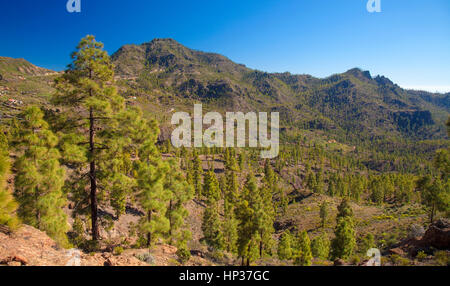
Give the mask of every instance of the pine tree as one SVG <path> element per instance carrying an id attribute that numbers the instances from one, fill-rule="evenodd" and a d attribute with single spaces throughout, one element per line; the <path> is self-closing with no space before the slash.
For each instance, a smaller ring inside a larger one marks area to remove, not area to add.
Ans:
<path id="1" fill-rule="evenodd" d="M 43 120 L 44 114 L 38 107 L 28 107 L 20 116 L 22 119 L 18 135 L 14 142 L 20 155 L 15 164 L 17 170 L 17 174 L 15 180 L 15 194 L 20 205 L 18 212 L 23 222 L 44 231 L 64 247 L 68 245 L 66 233 L 68 229 L 67 217 L 63 211 L 67 201 L 62 189 L 64 183 L 65 173 L 59 164 L 60 154 L 56 147 L 58 143 L 57 137 L 50 131 L 47 122 Z"/>
<path id="2" fill-rule="evenodd" d="M 238 164 L 240 171 L 243 171 L 244 170 L 245 160 L 245 153 L 241 152 L 238 156 Z M 449 121 L 450 123 L 450 120 Z"/>
<path id="3" fill-rule="evenodd" d="M 341 202 L 342 203 L 338 206 L 338 210 L 337 219 L 344 217 L 349 217 L 353 218 L 353 211 L 350 204 L 350 200 L 348 198 L 344 198 Z"/>
<path id="4" fill-rule="evenodd" d="M 270 189 L 262 187 L 264 188 L 259 188 L 259 193 L 254 195 L 254 205 L 256 224 L 257 231 L 259 235 L 259 256 L 262 257 L 264 252 L 270 254 L 271 254 L 271 249 L 274 242 L 272 236 L 274 232 L 273 224 L 275 217 L 275 211 L 273 207 L 272 198 L 272 192 Z"/>
<path id="5" fill-rule="evenodd" d="M 219 212 L 219 205 L 217 201 L 212 200 L 208 200 L 206 208 L 203 215 L 202 224 L 202 229 L 205 242 L 210 246 L 216 250 L 221 250 L 225 247 L 224 237 L 222 231 L 222 223 Z"/>
<path id="6" fill-rule="evenodd" d="M 102 152 L 102 160 L 98 160 L 98 169 L 107 171 L 99 172 L 98 177 L 99 185 L 104 189 L 109 190 L 109 198 L 110 204 L 116 213 L 116 217 L 118 218 L 125 213 L 127 203 L 130 197 L 134 196 L 133 190 L 137 189 L 136 174 L 136 165 L 132 163 L 141 158 L 140 150 L 146 144 L 150 144 L 151 148 L 156 148 L 151 145 L 155 143 L 158 132 L 157 123 L 154 121 L 148 121 L 144 118 L 142 110 L 137 107 L 132 107 L 128 109 L 122 109 L 114 114 L 114 118 L 116 122 L 120 122 L 120 124 L 106 134 L 102 134 L 104 139 L 108 144 L 107 152 Z M 158 155 L 155 150 L 156 156 Z"/>
<path id="7" fill-rule="evenodd" d="M 277 253 L 278 253 L 278 258 L 282 260 L 289 260 L 291 259 L 293 254 L 292 243 L 293 238 L 289 230 L 285 230 L 281 236 L 279 241 Z"/>
<path id="8" fill-rule="evenodd" d="M 299 234 L 298 243 L 298 252 L 295 258 L 295 264 L 301 266 L 311 266 L 312 262 L 312 258 L 311 245 L 309 237 L 306 231 L 304 231 Z"/>
<path id="9" fill-rule="evenodd" d="M 196 150 L 194 148 L 193 157 L 193 168 L 192 179 L 197 199 L 200 199 L 202 195 L 202 174 L 203 172 L 202 163 Z"/>
<path id="10" fill-rule="evenodd" d="M 369 187 L 371 194 L 370 199 L 371 197 L 372 202 L 377 203 L 375 204 L 380 204 L 383 202 L 384 196 L 384 189 L 382 185 L 381 179 L 377 177 L 373 177 L 371 180 Z"/>
<path id="11" fill-rule="evenodd" d="M 264 175 L 265 173 L 264 179 L 265 183 L 270 190 L 273 190 L 275 182 L 276 176 L 275 178 L 275 174 L 271 166 L 271 164 L 270 160 L 266 160 L 264 170 Z"/>
<path id="12" fill-rule="evenodd" d="M 358 176 L 353 178 L 351 186 L 351 198 L 357 202 L 359 202 L 362 194 L 364 191 L 365 186 L 364 181 L 365 177 L 362 176 Z"/>
<path id="13" fill-rule="evenodd" d="M 327 236 L 326 233 L 321 234 L 315 238 L 313 240 L 311 244 L 311 249 L 313 257 L 321 259 L 327 259 L 329 255 L 330 247 L 330 241 Z"/>
<path id="14" fill-rule="evenodd" d="M 235 160 L 233 156 L 226 161 L 226 170 L 225 174 L 226 178 L 226 182 L 225 199 L 232 205 L 237 202 L 239 189 L 238 182 L 237 174 L 238 168 Z"/>
<path id="15" fill-rule="evenodd" d="M 203 214 L 202 227 L 204 238 L 207 244 L 215 249 L 220 250 L 224 248 L 224 237 L 222 231 L 222 223 L 219 211 L 219 203 L 220 195 L 219 184 L 216 177 L 215 173 L 210 169 L 206 174 L 204 180 L 203 192 L 207 199 L 207 206 Z"/>
<path id="16" fill-rule="evenodd" d="M 254 207 L 255 205 L 255 196 L 258 192 L 258 188 L 256 180 L 251 172 L 250 172 L 244 185 L 239 202 L 236 209 L 236 216 L 239 221 L 238 230 L 238 254 L 242 259 L 242 264 L 243 266 L 246 259 L 246 265 L 249 266 L 251 261 L 255 259 L 258 253 L 258 227 L 255 216 L 256 212 Z"/>
<path id="17" fill-rule="evenodd" d="M 192 236 L 188 229 L 182 227 L 185 225 L 185 220 L 188 215 L 188 212 L 185 207 L 186 202 L 193 198 L 193 188 L 189 186 L 177 165 L 176 161 L 172 159 L 168 163 L 170 167 L 168 172 L 165 177 L 164 189 L 170 192 L 169 204 L 166 215 L 169 221 L 170 228 L 168 233 L 169 241 L 172 244 L 174 240 L 180 245 L 184 244 Z"/>
<path id="18" fill-rule="evenodd" d="M 419 189 L 421 193 L 422 203 L 428 208 L 430 223 L 434 223 L 433 222 L 438 211 L 444 211 L 448 213 L 450 208 L 450 179 L 445 184 L 440 177 L 433 178 L 430 176 L 424 176 L 417 184 Z"/>
<path id="19" fill-rule="evenodd" d="M 144 156 L 138 164 L 138 174 L 137 179 L 139 192 L 138 197 L 139 203 L 144 210 L 145 215 L 141 219 L 139 225 L 141 233 L 144 235 L 147 248 L 148 247 L 152 246 L 154 241 L 159 237 L 162 236 L 170 230 L 170 223 L 166 216 L 167 206 L 170 198 L 170 194 L 164 190 L 164 176 L 168 169 L 167 165 L 159 160 L 151 160 Z"/>
<path id="20" fill-rule="evenodd" d="M 0 225 L 8 226 L 11 230 L 15 230 L 19 225 L 19 221 L 15 213 L 17 208 L 17 204 L 11 194 L 8 190 L 6 186 L 6 180 L 9 173 L 9 167 L 10 169 L 8 146 L 7 139 L 1 131 L 0 133 Z"/>
<path id="21" fill-rule="evenodd" d="M 237 233 L 238 221 L 235 215 L 235 206 L 237 202 L 239 194 L 239 189 L 237 179 L 237 166 L 233 156 L 228 155 L 226 162 L 226 171 L 224 199 L 224 221 L 227 222 L 223 224 L 223 232 L 225 244 L 225 249 L 232 253 L 237 253 L 237 247 L 238 231 Z"/>
<path id="22" fill-rule="evenodd" d="M 337 195 L 337 175 L 333 173 L 330 177 L 329 181 L 328 188 L 327 192 L 329 196 L 333 197 Z"/>
<path id="23" fill-rule="evenodd" d="M 220 200 L 221 195 L 220 194 L 219 183 L 215 174 L 213 170 L 209 169 L 206 173 L 204 177 L 203 193 L 207 200 L 217 201 Z"/>
<path id="24" fill-rule="evenodd" d="M 353 253 L 356 243 L 354 225 L 351 217 L 346 217 L 339 219 L 335 231 L 335 240 L 334 238 L 331 245 L 332 247 L 332 259 L 338 259 L 336 258 L 346 259 L 350 257 Z"/>
<path id="25" fill-rule="evenodd" d="M 338 214 L 336 218 L 337 224 L 335 231 L 335 237 L 331 243 L 332 253 L 332 258 L 335 259 L 339 258 L 346 259 L 350 257 L 353 253 L 354 249 L 356 245 L 356 236 L 354 228 L 353 216 L 353 212 L 348 199 L 344 198 L 338 208 Z"/>
<path id="26" fill-rule="evenodd" d="M 441 176 L 441 180 L 445 181 L 449 179 L 450 179 L 450 148 L 447 150 L 443 149 L 436 152 L 436 155 L 435 155 L 433 164 L 435 168 L 439 171 Z"/>
<path id="27" fill-rule="evenodd" d="M 362 239 L 361 246 L 361 251 L 363 255 L 366 255 L 367 251 L 370 249 L 375 247 L 375 239 L 373 235 L 374 234 L 369 233 Z"/>
<path id="28" fill-rule="evenodd" d="M 310 172 L 307 173 L 306 178 L 306 186 L 309 190 L 314 191 L 316 187 L 316 179 L 314 173 L 310 171 Z"/>
<path id="29" fill-rule="evenodd" d="M 321 194 L 324 193 L 325 184 L 324 183 L 323 169 L 321 168 L 317 174 L 316 174 L 315 178 L 315 182 L 313 188 L 314 188 L 313 191 L 315 193 Z"/>
<path id="30" fill-rule="evenodd" d="M 137 183 L 135 194 L 137 201 L 144 211 L 144 215 L 139 222 L 138 228 L 141 235 L 141 241 L 145 242 L 147 247 L 152 246 L 157 239 L 166 235 L 170 230 L 170 222 L 167 216 L 167 211 L 172 193 L 165 189 L 166 179 L 166 174 L 170 174 L 170 167 L 168 162 L 163 162 L 161 155 L 156 145 L 159 130 L 155 121 L 148 121 L 144 120 L 142 132 L 144 136 L 140 140 L 134 139 L 133 142 L 139 142 L 136 146 L 137 160 L 135 160 L 134 165 Z"/>
<path id="31" fill-rule="evenodd" d="M 329 213 L 328 209 L 328 205 L 327 201 L 325 201 L 320 205 L 320 209 L 321 227 L 323 228 L 325 227 L 328 217 Z"/>
<path id="32" fill-rule="evenodd" d="M 224 200 L 224 223 L 222 224 L 224 241 L 225 246 L 224 247 L 228 252 L 236 254 L 237 252 L 238 230 L 238 226 L 239 222 L 236 218 L 235 212 L 235 208 L 228 200 Z"/>
<path id="33" fill-rule="evenodd" d="M 95 242 L 99 239 L 98 206 L 110 186 L 103 186 L 105 182 L 109 183 L 111 178 L 115 178 L 116 183 L 125 177 L 118 174 L 111 174 L 115 171 L 109 168 L 107 163 L 100 167 L 100 163 L 109 161 L 109 148 L 117 143 L 112 141 L 118 137 L 113 136 L 114 130 L 121 125 L 116 116 L 124 107 L 124 99 L 118 95 L 114 83 L 114 77 L 113 66 L 108 55 L 103 49 L 103 44 L 96 41 L 94 36 L 85 36 L 77 47 L 77 51 L 72 54 L 73 61 L 63 75 L 55 80 L 56 93 L 53 98 L 54 104 L 65 106 L 69 108 L 77 108 L 78 112 L 74 113 L 73 118 L 68 118 L 67 123 L 76 122 L 70 128 L 66 128 L 62 143 L 65 158 L 72 158 L 78 169 L 73 179 L 75 192 L 74 199 L 78 201 L 79 211 L 86 211 L 89 207 L 92 227 L 92 238 Z M 87 166 L 89 170 L 87 174 L 83 172 Z M 89 195 L 85 190 L 88 185 Z M 122 185 L 115 188 L 123 188 Z"/>

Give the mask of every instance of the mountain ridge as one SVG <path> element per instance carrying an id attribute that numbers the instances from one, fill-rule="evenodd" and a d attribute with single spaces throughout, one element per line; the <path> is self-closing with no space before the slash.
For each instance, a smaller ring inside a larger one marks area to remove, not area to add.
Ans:
<path id="1" fill-rule="evenodd" d="M 198 101 L 209 104 L 214 108 L 244 111 L 255 109 L 281 112 L 281 118 L 285 125 L 307 128 L 330 130 L 340 130 L 341 136 L 350 132 L 366 132 L 368 138 L 383 136 L 390 133 L 403 136 L 422 138 L 420 139 L 446 137 L 443 125 L 450 111 L 450 106 L 446 103 L 447 95 L 434 94 L 420 91 L 411 92 L 400 87 L 387 77 L 380 75 L 373 77 L 369 72 L 356 67 L 343 73 L 332 75 L 323 79 L 304 74 L 300 75 L 288 73 L 271 73 L 255 70 L 233 62 L 222 55 L 192 50 L 171 39 L 156 39 L 140 45 L 128 45 L 121 48 L 111 56 L 116 68 L 116 73 L 120 76 L 137 78 L 135 87 L 150 93 L 156 90 L 164 90 L 175 97 Z"/>
<path id="2" fill-rule="evenodd" d="M 444 124 L 450 113 L 450 93 L 441 94 L 403 89 L 387 77 L 380 75 L 373 77 L 370 72 L 357 68 L 323 78 L 318 78 L 307 74 L 271 73 L 255 70 L 234 62 L 223 55 L 189 49 L 172 39 L 156 39 L 139 45 L 124 45 L 111 55 L 115 68 L 121 90 L 126 97 L 147 98 L 144 109 L 151 110 L 157 101 L 161 110 L 165 106 L 176 106 L 180 109 L 190 110 L 189 106 L 198 101 L 204 103 L 206 107 L 220 112 L 231 111 L 279 111 L 283 128 L 294 129 L 310 129 L 328 132 L 332 136 L 357 138 L 358 136 L 366 138 L 400 137 L 413 138 L 420 140 L 446 138 Z M 15 59 L 0 57 L 0 72 L 6 80 L 10 74 L 16 77 L 25 76 L 37 81 L 39 76 L 56 74 L 50 70 L 37 67 L 23 59 Z"/>

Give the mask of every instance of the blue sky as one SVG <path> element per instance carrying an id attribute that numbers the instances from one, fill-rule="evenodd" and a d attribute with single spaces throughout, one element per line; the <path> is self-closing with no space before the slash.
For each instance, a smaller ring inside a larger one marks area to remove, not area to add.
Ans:
<path id="1" fill-rule="evenodd" d="M 70 61 L 69 56 L 80 39 L 87 34 L 93 34 L 106 45 L 108 52 L 112 53 L 124 44 L 148 42 L 154 38 L 172 38 L 193 49 L 220 53 L 235 61 L 256 69 L 273 72 L 305 73 L 320 77 L 324 77 L 356 67 L 370 70 L 373 75 L 380 74 L 387 76 L 402 86 L 434 90 L 450 90 L 450 0 L 381 0 L 382 13 L 369 13 L 366 9 L 367 0 L 229 0 L 174 1 L 134 0 L 125 1 L 113 0 L 81 0 L 82 12 L 70 14 L 66 10 L 66 0 L 16 0 L 12 1 L 2 0 L 0 4 L 0 56 L 24 58 L 37 65 L 57 70 L 63 69 Z"/>

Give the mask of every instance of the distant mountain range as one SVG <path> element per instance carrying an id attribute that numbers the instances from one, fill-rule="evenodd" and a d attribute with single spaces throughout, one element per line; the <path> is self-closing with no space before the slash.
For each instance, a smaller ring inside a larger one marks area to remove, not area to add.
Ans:
<path id="1" fill-rule="evenodd" d="M 337 74 L 323 79 L 316 78 L 309 75 L 295 75 L 288 73 L 268 73 L 250 69 L 243 65 L 235 63 L 221 55 L 192 50 L 171 39 L 156 39 L 148 43 L 124 46 L 111 56 L 116 67 L 116 73 L 123 78 L 135 79 L 137 88 L 148 92 L 163 90 L 176 97 L 198 100 L 229 111 L 240 110 L 264 110 L 279 111 L 284 124 L 288 127 L 314 129 L 334 132 L 340 135 L 372 138 L 380 136 L 404 136 L 421 139 L 432 138 L 444 138 L 445 134 L 444 123 L 450 113 L 450 94 L 435 94 L 423 91 L 413 91 L 403 89 L 384 76 L 371 77 L 370 72 L 355 68 L 341 74 Z"/>
<path id="2" fill-rule="evenodd" d="M 121 91 L 124 96 L 144 99 L 138 101 L 145 111 L 164 114 L 170 108 L 191 110 L 193 102 L 203 102 L 207 108 L 222 111 L 279 111 L 283 130 L 292 130 L 309 129 L 344 138 L 357 140 L 385 138 L 440 139 L 447 137 L 444 124 L 450 113 L 450 93 L 440 94 L 403 89 L 384 76 L 372 77 L 370 73 L 357 68 L 322 79 L 307 75 L 296 75 L 288 73 L 270 73 L 254 70 L 233 62 L 222 55 L 197 51 L 188 48 L 171 39 L 157 39 L 140 45 L 125 45 L 111 56 L 116 68 L 116 74 Z M 24 83 L 17 83 L 17 77 L 23 77 L 25 81 L 31 81 L 38 95 L 44 91 L 46 97 L 51 90 L 49 77 L 53 77 L 55 72 L 36 67 L 22 59 L 13 59 L 0 57 L 0 74 L 4 78 L 0 85 L 11 86 L 12 90 L 23 95 Z M 46 87 L 39 86 L 38 82 Z"/>

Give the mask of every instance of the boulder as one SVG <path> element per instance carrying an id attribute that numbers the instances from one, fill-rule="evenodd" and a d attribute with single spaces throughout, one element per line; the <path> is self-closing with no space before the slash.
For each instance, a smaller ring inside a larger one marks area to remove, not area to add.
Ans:
<path id="1" fill-rule="evenodd" d="M 425 231 L 422 225 L 416 224 L 412 224 L 409 229 L 409 233 L 408 238 L 413 238 L 422 237 L 424 235 Z"/>
<path id="2" fill-rule="evenodd" d="M 429 247 L 431 246 L 438 249 L 450 249 L 450 221 L 443 219 L 441 219 L 431 224 L 420 241 L 420 245 Z"/>

